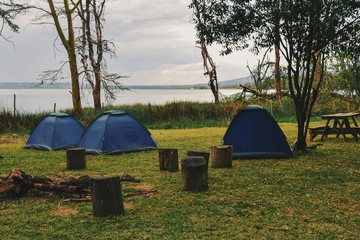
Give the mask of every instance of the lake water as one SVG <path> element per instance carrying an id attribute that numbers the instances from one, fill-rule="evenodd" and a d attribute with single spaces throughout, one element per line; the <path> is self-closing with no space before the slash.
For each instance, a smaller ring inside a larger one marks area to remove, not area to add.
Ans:
<path id="1" fill-rule="evenodd" d="M 16 109 L 20 112 L 36 113 L 46 111 L 53 111 L 55 103 L 56 105 L 56 110 L 60 111 L 63 109 L 72 108 L 72 103 L 70 89 L 0 89 L 0 110 L 5 109 L 13 112 L 14 100 L 14 94 L 16 94 Z M 112 105 L 137 104 L 135 103 L 158 105 L 163 104 L 168 102 L 181 101 L 213 102 L 214 100 L 211 90 L 207 89 L 135 89 L 137 90 L 125 91 L 120 91 L 116 93 L 117 99 L 111 103 Z M 92 102 L 91 93 L 86 93 L 83 97 L 82 103 L 83 107 L 92 106 Z M 220 90 L 223 95 L 228 96 L 239 92 L 239 90 L 233 89 Z M 105 102 L 104 99 L 101 101 Z"/>

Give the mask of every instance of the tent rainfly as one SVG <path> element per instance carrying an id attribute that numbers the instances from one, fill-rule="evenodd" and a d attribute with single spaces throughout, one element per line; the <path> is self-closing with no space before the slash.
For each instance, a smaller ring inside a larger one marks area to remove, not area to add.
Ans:
<path id="1" fill-rule="evenodd" d="M 152 138 L 150 132 L 134 118 L 124 111 L 116 110 L 111 110 L 103 113 L 92 122 L 81 138 L 77 146 L 79 148 L 85 148 L 87 153 L 92 154 L 101 154 L 101 155 L 148 150 L 153 150 L 158 149 L 158 146 Z"/>
<path id="2" fill-rule="evenodd" d="M 84 128 L 79 122 L 69 115 L 65 113 L 52 113 L 47 116 L 40 121 L 35 127 L 32 131 L 24 148 L 29 148 L 41 150 L 60 150 L 75 147 L 80 138 L 84 131 Z"/>
<path id="3" fill-rule="evenodd" d="M 247 159 L 270 158 L 291 158 L 295 156 L 288 143 L 284 134 L 274 119 L 266 110 L 259 106 L 255 105 L 250 105 L 240 110 L 238 114 L 234 117 L 225 134 L 223 140 L 224 140 L 223 145 L 233 145 L 233 159 Z"/>

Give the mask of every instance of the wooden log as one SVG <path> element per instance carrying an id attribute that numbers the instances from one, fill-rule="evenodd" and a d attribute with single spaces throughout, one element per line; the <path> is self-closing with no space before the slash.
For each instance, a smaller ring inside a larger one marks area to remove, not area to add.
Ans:
<path id="1" fill-rule="evenodd" d="M 176 149 L 158 149 L 159 159 L 159 165 L 160 171 L 164 171 L 175 172 L 179 171 L 178 160 L 178 150 Z"/>
<path id="2" fill-rule="evenodd" d="M 61 177 L 50 178 L 31 175 L 26 174 L 22 169 L 13 169 L 9 175 L 5 176 L 0 176 L 0 201 L 3 199 L 22 197 L 26 195 L 37 197 L 44 197 L 52 199 L 66 199 L 70 201 L 74 199 L 84 199 L 84 201 L 91 201 L 90 183 L 93 177 L 86 175 L 74 178 L 74 177 L 67 178 Z M 128 174 L 124 173 L 119 176 L 120 182 L 125 181 L 140 182 L 140 180 Z"/>
<path id="3" fill-rule="evenodd" d="M 120 178 L 117 176 L 112 176 L 110 177 L 103 177 L 95 178 L 91 180 L 91 193 L 93 209 L 93 213 L 95 217 L 103 217 L 111 215 L 119 215 L 124 213 L 124 204 L 123 204 L 121 187 Z"/>
<path id="4" fill-rule="evenodd" d="M 69 170 L 73 170 L 82 169 L 86 168 L 86 153 L 84 148 L 69 148 L 71 149 L 67 149 L 67 169 Z"/>
<path id="5" fill-rule="evenodd" d="M 207 190 L 209 189 L 208 184 L 208 176 L 207 172 L 208 168 L 206 166 L 206 160 L 201 156 L 189 156 L 182 159 L 181 164 L 182 182 L 182 186 L 183 190 L 188 191 L 200 191 Z"/>
<path id="6" fill-rule="evenodd" d="M 25 174 L 25 172 L 20 169 L 13 169 L 9 175 L 2 181 L 0 183 L 0 199 L 15 198 L 25 196 L 30 189 L 33 188 L 34 183 L 27 181 L 30 177 L 29 175 Z"/>
<path id="7" fill-rule="evenodd" d="M 231 168 L 232 166 L 232 161 L 233 147 L 230 145 L 220 145 L 218 146 L 213 146 L 212 151 L 212 156 L 211 167 L 216 168 Z"/>

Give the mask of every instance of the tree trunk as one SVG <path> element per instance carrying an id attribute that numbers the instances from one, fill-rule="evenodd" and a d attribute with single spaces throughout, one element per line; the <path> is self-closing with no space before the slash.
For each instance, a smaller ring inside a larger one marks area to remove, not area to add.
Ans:
<path id="1" fill-rule="evenodd" d="M 163 171 L 176 172 L 179 170 L 178 163 L 178 150 L 176 149 L 158 149 L 159 159 L 159 165 L 160 171 Z"/>
<path id="2" fill-rule="evenodd" d="M 63 2 L 66 16 L 67 24 L 66 28 L 68 33 L 68 39 L 65 35 L 61 26 L 59 17 L 56 10 L 53 0 L 47 0 L 50 8 L 51 15 L 54 21 L 55 26 L 60 39 L 63 45 L 67 52 L 68 58 L 71 77 L 72 90 L 71 95 L 72 93 L 73 110 L 77 116 L 82 116 L 82 109 L 80 91 L 79 81 L 79 77 L 77 65 L 75 37 L 74 33 L 73 20 L 73 16 L 72 16 L 74 9 L 71 9 L 70 5 L 68 0 L 64 0 Z"/>
<path id="3" fill-rule="evenodd" d="M 280 64 L 280 51 L 278 46 L 276 46 L 275 49 L 275 74 L 276 96 L 277 100 L 281 100 L 282 99 L 281 84 Z"/>
<path id="4" fill-rule="evenodd" d="M 296 113 L 299 114 L 297 124 L 298 122 L 298 130 L 297 139 L 294 146 L 294 149 L 300 151 L 305 151 L 306 149 L 307 144 L 306 141 L 306 136 L 305 121 L 304 117 L 302 113 Z"/>
<path id="5" fill-rule="evenodd" d="M 207 180 L 208 176 L 207 172 L 206 161 L 204 157 L 198 156 L 190 156 L 182 159 L 181 164 L 182 180 L 182 184 L 183 190 L 188 191 L 200 191 L 207 190 L 209 189 Z"/>
<path id="6" fill-rule="evenodd" d="M 84 148 L 69 148 L 71 149 L 67 149 L 66 154 L 67 152 L 67 169 L 69 170 L 73 170 L 82 169 L 86 168 L 86 152 Z"/>
<path id="7" fill-rule="evenodd" d="M 219 146 L 214 146 L 212 149 L 212 165 L 210 165 L 214 168 L 231 168 L 232 166 L 232 161 L 233 147 L 230 145 L 221 145 Z"/>
<path id="8" fill-rule="evenodd" d="M 69 5 L 68 0 L 64 0 L 67 21 L 68 37 L 68 42 L 67 49 L 68 57 L 70 68 L 72 88 L 72 93 L 73 107 L 74 111 L 77 116 L 81 116 L 82 114 L 82 110 L 80 90 L 79 80 L 79 76 L 77 64 L 76 49 L 75 37 L 73 23 L 73 15 L 72 17 L 73 10 L 71 10 Z"/>
<path id="9" fill-rule="evenodd" d="M 124 213 L 124 207 L 122 197 L 120 178 L 116 176 L 111 177 L 106 177 L 94 178 L 91 182 L 91 191 L 93 210 L 95 217 L 103 217 L 111 215 L 119 215 Z"/>
<path id="10" fill-rule="evenodd" d="M 100 68 L 98 69 L 96 69 L 94 74 L 95 76 L 95 83 L 94 87 L 93 92 L 94 108 L 97 110 L 101 109 L 101 83 Z"/>

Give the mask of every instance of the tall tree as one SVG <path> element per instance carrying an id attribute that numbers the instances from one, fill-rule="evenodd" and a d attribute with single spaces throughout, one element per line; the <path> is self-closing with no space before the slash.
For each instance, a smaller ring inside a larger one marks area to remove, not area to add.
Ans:
<path id="1" fill-rule="evenodd" d="M 323 80 L 326 56 L 330 53 L 331 47 L 335 40 L 341 38 L 344 33 L 353 31 L 353 26 L 360 24 L 359 9 L 359 2 L 350 0 L 348 1 L 300 1 L 282 0 L 280 10 L 281 21 L 280 28 L 280 41 L 282 53 L 287 65 L 287 73 L 290 93 L 295 104 L 298 127 L 297 141 L 294 147 L 299 150 L 305 150 L 306 146 L 306 137 L 312 111 L 312 109 L 317 99 Z M 265 36 L 262 40 L 271 41 L 272 37 L 271 31 L 267 31 Z M 262 9 L 269 7 L 266 1 L 259 1 L 259 8 Z M 272 29 L 265 21 L 262 29 Z M 316 67 L 320 65 L 320 69 Z"/>
<path id="2" fill-rule="evenodd" d="M 273 46 L 279 41 L 280 50 L 287 66 L 287 75 L 290 93 L 295 104 L 298 127 L 298 133 L 295 148 L 299 150 L 306 150 L 306 136 L 312 110 L 318 96 L 323 77 L 326 57 L 330 52 L 332 46 L 346 35 L 356 34 L 360 21 L 359 8 L 360 4 L 359 0 L 349 0 L 345 1 L 337 0 L 326 1 L 322 0 L 317 1 L 309 0 L 294 1 L 290 0 L 280 0 L 280 6 L 277 0 L 259 0 L 255 1 L 237 0 L 210 0 L 206 9 L 214 20 L 208 28 L 207 39 L 222 44 L 224 48 L 223 53 L 227 54 L 247 46 L 247 41 L 252 39 L 254 43 L 254 49 L 259 50 L 260 48 Z M 211 11 L 214 2 L 227 6 L 227 11 Z M 320 75 L 314 82 L 317 63 L 320 58 L 319 50 L 322 54 Z M 254 19 L 250 20 L 243 19 L 246 13 L 252 14 Z M 277 25 L 279 34 L 274 30 Z M 219 29 L 216 33 L 211 29 Z"/>
<path id="3" fill-rule="evenodd" d="M 76 43 L 73 20 L 74 18 L 74 13 L 79 5 L 81 0 L 80 0 L 75 3 L 72 1 L 66 0 L 62 0 L 62 2 L 56 2 L 60 5 L 56 7 L 53 0 L 47 0 L 49 10 L 42 9 L 51 16 L 53 20 L 57 33 L 66 51 L 69 64 L 71 79 L 72 90 L 71 92 L 72 96 L 73 108 L 76 115 L 82 115 L 82 108 L 80 91 L 79 78 L 76 49 Z M 60 16 L 64 13 L 65 15 L 65 23 L 60 21 Z M 63 27 L 62 23 L 65 25 Z"/>
<path id="4" fill-rule="evenodd" d="M 192 0 L 192 3 L 188 6 L 193 9 L 193 22 L 195 23 L 197 32 L 197 39 L 198 37 L 197 43 L 199 46 L 203 60 L 203 66 L 205 71 L 204 75 L 209 77 L 209 85 L 212 92 L 215 100 L 215 104 L 219 104 L 219 93 L 218 88 L 217 75 L 216 66 L 211 57 L 208 51 L 207 46 L 206 36 L 203 32 L 206 28 L 206 15 L 205 17 L 206 11 L 205 12 L 206 4 L 206 0 Z"/>
<path id="5" fill-rule="evenodd" d="M 78 7 L 78 14 L 80 17 L 82 23 L 80 43 L 78 48 L 80 52 L 83 71 L 86 81 L 91 87 L 94 105 L 95 109 L 101 109 L 101 89 L 103 88 L 105 92 L 105 97 L 111 99 L 115 98 L 114 91 L 112 90 L 119 89 L 124 90 L 124 88 L 119 81 L 120 79 L 126 77 L 114 73 L 110 75 L 107 71 L 104 56 L 106 54 L 114 55 L 113 43 L 103 38 L 103 28 L 105 5 L 106 0 L 82 0 Z"/>

